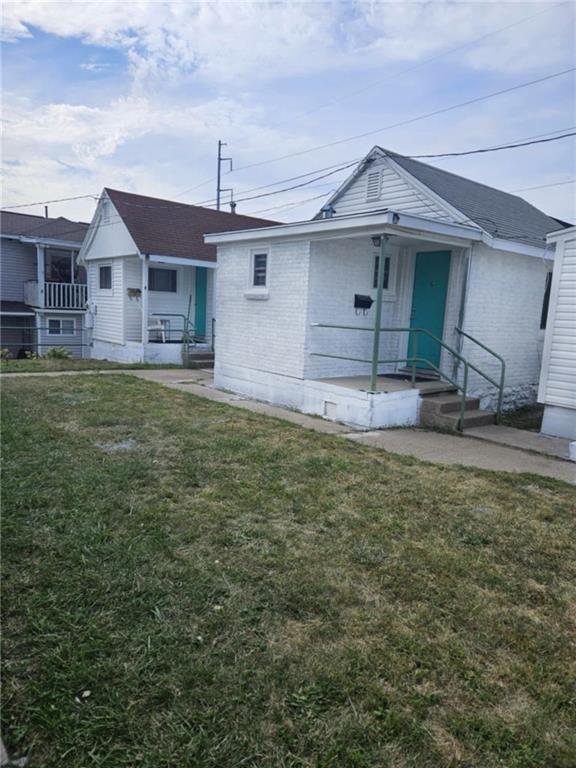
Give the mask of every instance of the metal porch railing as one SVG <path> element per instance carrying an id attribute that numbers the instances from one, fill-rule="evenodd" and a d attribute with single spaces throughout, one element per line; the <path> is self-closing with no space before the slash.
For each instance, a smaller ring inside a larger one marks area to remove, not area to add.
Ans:
<path id="1" fill-rule="evenodd" d="M 461 393 L 458 426 L 458 430 L 462 432 L 465 414 L 469 374 L 470 369 L 474 370 L 499 389 L 499 393 L 496 419 L 500 419 L 503 393 L 505 364 L 501 357 L 475 339 L 471 339 L 500 359 L 503 366 L 499 383 L 470 363 L 458 352 L 426 329 L 421 328 L 391 327 L 383 327 L 375 330 L 386 333 L 406 333 L 413 334 L 412 351 L 405 357 L 393 359 L 381 359 L 376 355 L 370 359 L 316 352 L 310 353 L 314 356 L 372 364 L 371 391 L 377 393 L 378 366 L 385 364 L 393 364 L 404 363 L 411 368 L 411 386 L 415 388 L 418 364 L 422 364 L 438 373 L 445 380 L 457 389 Z M 463 366 L 462 382 L 458 381 L 457 377 L 449 375 L 434 363 L 418 354 L 418 340 L 420 335 L 425 335 L 437 343 L 450 354 Z M 365 327 L 315 323 L 312 327 L 357 331 L 369 331 L 374 333 L 375 329 Z"/>

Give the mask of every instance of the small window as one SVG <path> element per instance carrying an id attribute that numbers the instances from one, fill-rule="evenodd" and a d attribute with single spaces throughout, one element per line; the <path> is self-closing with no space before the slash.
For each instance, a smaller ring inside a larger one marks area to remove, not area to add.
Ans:
<path id="1" fill-rule="evenodd" d="M 267 253 L 255 253 L 253 256 L 253 286 L 258 287 L 265 287 L 267 283 Z"/>
<path id="2" fill-rule="evenodd" d="M 545 288 L 542 307 L 540 325 L 540 329 L 546 329 L 550 298 L 551 287 L 552 277 L 552 272 L 548 272 L 546 276 Z"/>
<path id="3" fill-rule="evenodd" d="M 74 335 L 75 331 L 75 323 L 73 319 L 48 319 L 48 335 Z"/>
<path id="4" fill-rule="evenodd" d="M 154 268 L 149 268 L 149 275 L 148 286 L 150 291 L 177 293 L 177 270 Z"/>
<path id="5" fill-rule="evenodd" d="M 112 288 L 112 267 L 108 265 L 109 266 L 99 266 L 99 288 L 102 290 L 108 290 Z"/>
<path id="6" fill-rule="evenodd" d="M 381 175 L 380 171 L 375 171 L 367 174 L 367 187 L 366 200 L 376 200 L 380 198 L 380 185 Z"/>
<path id="7" fill-rule="evenodd" d="M 390 257 L 386 256 L 384 260 L 384 273 L 383 290 L 389 290 L 390 268 Z M 379 268 L 380 258 L 379 254 L 376 254 L 374 260 L 373 284 L 373 288 L 377 288 L 378 286 Z"/>

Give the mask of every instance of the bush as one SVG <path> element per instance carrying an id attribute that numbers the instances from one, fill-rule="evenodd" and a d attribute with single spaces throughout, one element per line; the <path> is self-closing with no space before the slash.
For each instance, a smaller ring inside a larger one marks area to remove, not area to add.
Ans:
<path id="1" fill-rule="evenodd" d="M 29 360 L 36 360 L 40 357 L 38 353 L 34 351 L 28 350 L 25 353 L 25 358 Z"/>
<path id="2" fill-rule="evenodd" d="M 52 347 L 42 356 L 46 359 L 57 360 L 62 360 L 69 359 L 73 356 L 70 351 L 62 347 Z"/>
<path id="3" fill-rule="evenodd" d="M 10 350 L 6 348 L 2 348 L 1 350 L 0 348 L 0 359 L 5 360 L 9 359 L 11 356 Z"/>

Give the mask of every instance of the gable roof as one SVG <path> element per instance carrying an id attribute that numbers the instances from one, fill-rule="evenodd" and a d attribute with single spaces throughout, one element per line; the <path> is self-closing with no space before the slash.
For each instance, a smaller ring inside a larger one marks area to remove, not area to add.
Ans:
<path id="1" fill-rule="evenodd" d="M 42 238 L 68 241 L 75 244 L 81 244 L 89 227 L 88 223 L 73 221 L 63 217 L 51 218 L 8 211 L 0 211 L 0 231 L 1 235 L 20 236 L 43 239 Z"/>
<path id="2" fill-rule="evenodd" d="M 496 237 L 520 242 L 541 247 L 545 246 L 546 234 L 558 228 L 558 221 L 544 213 L 520 197 L 480 183 L 413 159 L 378 147 L 381 153 L 394 161 L 402 168 L 440 197 L 463 214 L 463 223 L 472 221 L 477 224 L 488 233 Z"/>
<path id="3" fill-rule="evenodd" d="M 139 250 L 142 254 L 199 259 L 212 262 L 216 262 L 216 246 L 204 244 L 204 233 L 238 230 L 268 226 L 278 223 L 273 221 L 220 211 L 168 200 L 161 199 L 105 188 L 106 193 L 114 205 Z"/>

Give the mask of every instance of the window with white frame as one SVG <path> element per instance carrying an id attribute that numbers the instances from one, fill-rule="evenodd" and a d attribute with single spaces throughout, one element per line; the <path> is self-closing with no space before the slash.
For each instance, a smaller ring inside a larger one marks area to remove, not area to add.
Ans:
<path id="1" fill-rule="evenodd" d="M 50 318 L 48 321 L 48 335 L 74 335 L 75 331 L 75 323 L 74 319 L 68 318 Z"/>
<path id="2" fill-rule="evenodd" d="M 265 288 L 267 285 L 268 254 L 265 252 L 254 252 L 252 255 L 252 287 Z"/>
<path id="3" fill-rule="evenodd" d="M 397 259 L 397 253 L 393 253 L 385 256 L 384 261 L 383 290 L 383 295 L 385 299 L 391 300 L 395 298 L 396 294 L 396 281 Z M 380 255 L 379 251 L 375 251 L 373 256 L 371 280 L 373 289 L 378 288 L 378 283 L 380 259 Z"/>
<path id="4" fill-rule="evenodd" d="M 103 265 L 99 267 L 99 281 L 98 285 L 100 290 L 112 290 L 112 269 L 111 265 Z"/>
<path id="5" fill-rule="evenodd" d="M 149 268 L 148 287 L 150 291 L 177 293 L 177 270 L 173 269 L 157 268 L 153 268 Z"/>

